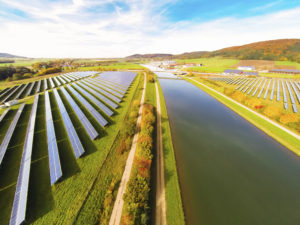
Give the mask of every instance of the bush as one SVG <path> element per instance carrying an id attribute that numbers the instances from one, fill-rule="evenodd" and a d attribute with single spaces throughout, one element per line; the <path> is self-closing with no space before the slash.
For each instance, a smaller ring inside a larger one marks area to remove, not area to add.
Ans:
<path id="1" fill-rule="evenodd" d="M 23 76 L 24 79 L 31 78 L 32 78 L 33 74 L 31 73 L 25 73 Z"/>
<path id="2" fill-rule="evenodd" d="M 298 116 L 293 113 L 288 113 L 290 114 L 285 114 L 280 117 L 280 122 L 284 124 L 290 123 L 294 123 L 299 121 L 299 120 Z"/>
<path id="3" fill-rule="evenodd" d="M 231 93 L 231 97 L 235 100 L 239 102 L 243 102 L 245 100 L 246 96 L 242 93 L 238 91 L 235 91 L 232 95 Z"/>
<path id="4" fill-rule="evenodd" d="M 278 107 L 273 105 L 269 105 L 269 106 L 265 108 L 264 113 L 267 116 L 274 119 L 278 118 L 281 114 L 281 108 Z"/>
<path id="5" fill-rule="evenodd" d="M 22 75 L 19 73 L 14 73 L 12 77 L 13 82 L 14 81 L 22 79 Z"/>
<path id="6" fill-rule="evenodd" d="M 246 101 L 246 103 L 249 107 L 254 108 L 260 108 L 261 104 L 261 101 L 259 99 L 255 98 L 250 98 L 250 99 Z"/>

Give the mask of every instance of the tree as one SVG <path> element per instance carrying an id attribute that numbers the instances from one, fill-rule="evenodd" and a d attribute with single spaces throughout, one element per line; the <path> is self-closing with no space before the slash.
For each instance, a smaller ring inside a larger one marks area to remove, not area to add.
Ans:
<path id="1" fill-rule="evenodd" d="M 12 79 L 13 81 L 22 79 L 22 75 L 19 73 L 14 73 L 12 77 Z"/>

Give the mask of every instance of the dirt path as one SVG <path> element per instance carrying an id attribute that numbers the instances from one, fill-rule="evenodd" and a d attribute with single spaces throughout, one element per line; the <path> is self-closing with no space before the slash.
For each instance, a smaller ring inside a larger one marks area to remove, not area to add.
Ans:
<path id="1" fill-rule="evenodd" d="M 155 224 L 158 225 L 166 225 L 166 214 L 165 193 L 165 188 L 164 167 L 163 148 L 162 137 L 161 116 L 161 110 L 160 97 L 158 89 L 158 85 L 156 81 L 155 85 L 156 89 L 157 107 L 157 143 L 156 147 L 157 149 L 156 168 L 157 172 L 156 187 L 156 201 Z"/>
<path id="2" fill-rule="evenodd" d="M 121 220 L 122 212 L 124 203 L 123 198 L 124 193 L 125 195 L 127 184 L 129 180 L 134 159 L 135 154 L 140 130 L 141 121 L 143 106 L 145 101 L 146 79 L 146 75 L 144 72 L 144 83 L 143 92 L 140 105 L 139 114 L 137 122 L 135 134 L 134 136 L 132 145 L 127 159 L 125 168 L 121 181 L 117 195 L 114 205 L 112 213 L 110 218 L 109 225 L 119 225 Z"/>
<path id="3" fill-rule="evenodd" d="M 193 81 L 205 87 L 218 94 L 240 106 L 267 121 L 273 125 L 281 129 L 287 133 L 291 135 L 299 140 L 300 140 L 300 136 L 297 134 L 291 131 L 277 123 L 266 117 L 260 114 L 236 101 L 219 92 L 196 80 L 192 78 L 186 78 Z"/>

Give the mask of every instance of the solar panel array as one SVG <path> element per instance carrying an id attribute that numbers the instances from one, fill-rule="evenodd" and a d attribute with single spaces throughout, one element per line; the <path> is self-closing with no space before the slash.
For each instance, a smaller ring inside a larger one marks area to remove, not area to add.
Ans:
<path id="1" fill-rule="evenodd" d="M 72 107 L 72 108 L 75 112 L 78 118 L 81 122 L 83 126 L 83 127 L 86 131 L 92 140 L 96 139 L 99 135 L 99 134 L 87 118 L 80 108 L 69 94 L 65 89 L 63 86 L 61 89 L 64 95 L 69 103 Z"/>
<path id="2" fill-rule="evenodd" d="M 93 116 L 100 125 L 104 127 L 104 125 L 105 127 L 108 123 L 98 111 L 80 94 L 72 87 L 69 85 L 67 85 L 67 87 L 71 92 L 72 94 L 76 96 L 76 98 L 80 101 L 82 105 L 84 105 L 87 109 Z"/>
<path id="3" fill-rule="evenodd" d="M 0 167 L 2 163 L 2 162 L 8 147 L 14 132 L 20 117 L 22 113 L 25 106 L 25 103 L 23 103 L 19 108 L 15 116 L 14 117 L 13 121 L 12 121 L 0 146 Z"/>
<path id="4" fill-rule="evenodd" d="M 46 121 L 47 136 L 48 152 L 49 158 L 50 178 L 50 182 L 52 186 L 55 183 L 62 177 L 62 173 L 60 161 L 58 150 L 57 142 L 55 133 L 52 115 L 51 106 L 48 90 L 45 93 L 45 101 Z"/>
<path id="5" fill-rule="evenodd" d="M 211 77 L 212 80 L 225 82 L 229 85 L 237 85 L 236 89 L 248 94 L 248 95 L 252 93 L 252 96 L 255 96 L 257 93 L 257 98 L 264 97 L 262 98 L 267 99 L 269 94 L 269 98 L 272 102 L 274 100 L 274 96 L 276 93 L 276 101 L 281 101 L 281 96 L 283 97 L 282 100 L 284 108 L 287 110 L 289 106 L 289 101 L 292 106 L 293 113 L 298 113 L 298 109 L 296 99 L 296 97 L 300 105 L 300 85 L 299 81 L 295 80 L 281 79 L 276 79 L 254 78 L 248 78 L 218 77 Z"/>
<path id="6" fill-rule="evenodd" d="M 10 108 L 6 109 L 3 113 L 2 115 L 1 113 L 0 120 L 0 124 L 2 122 L 7 114 L 10 110 Z"/>
<path id="7" fill-rule="evenodd" d="M 25 221 L 27 204 L 27 200 L 29 184 L 29 180 L 31 161 L 32 152 L 36 117 L 39 95 L 36 95 L 34 101 L 31 112 L 28 125 L 24 144 L 23 149 L 23 153 L 20 166 L 18 178 L 16 188 L 13 204 L 10 222 L 10 225 L 19 225 Z"/>
<path id="8" fill-rule="evenodd" d="M 77 158 L 78 158 L 84 154 L 84 149 L 82 145 L 74 127 L 62 101 L 56 89 L 53 90 L 55 97 L 56 101 L 64 123 L 69 139 L 72 146 L 72 148 L 76 157 Z"/>

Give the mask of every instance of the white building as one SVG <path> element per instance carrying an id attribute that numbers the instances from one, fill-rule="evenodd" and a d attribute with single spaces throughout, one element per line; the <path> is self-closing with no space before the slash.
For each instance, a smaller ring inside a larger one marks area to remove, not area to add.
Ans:
<path id="1" fill-rule="evenodd" d="M 251 70 L 249 71 L 255 70 L 255 67 L 251 66 L 239 66 L 238 69 L 241 70 Z"/>

